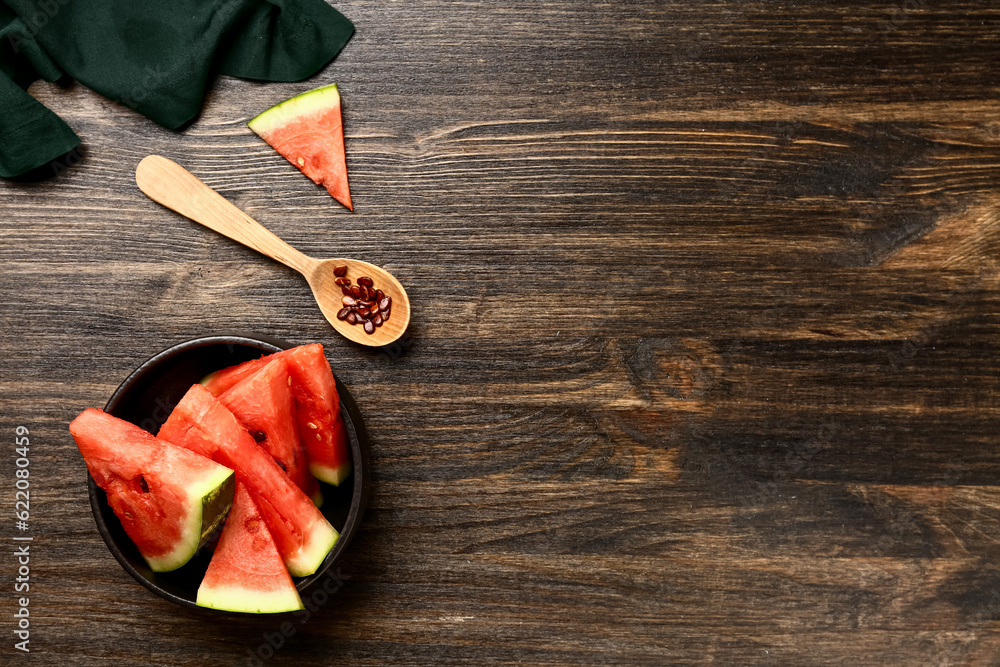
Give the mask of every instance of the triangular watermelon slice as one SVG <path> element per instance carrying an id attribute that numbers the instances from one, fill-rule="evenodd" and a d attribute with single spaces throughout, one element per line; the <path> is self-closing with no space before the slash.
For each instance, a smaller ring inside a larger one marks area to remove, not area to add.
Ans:
<path id="1" fill-rule="evenodd" d="M 273 458 L 260 448 L 227 408 L 206 389 L 200 385 L 194 385 L 187 392 L 160 429 L 158 437 L 209 457 L 236 470 L 238 479 L 247 485 L 254 494 L 288 570 L 295 576 L 306 576 L 315 572 L 338 539 L 338 534 L 312 502 L 277 465 Z"/>
<path id="2" fill-rule="evenodd" d="M 262 613 L 278 613 L 304 609 L 302 601 L 285 567 L 266 524 L 250 492 L 242 481 L 237 481 L 234 501 L 218 544 L 197 593 L 196 603 L 200 606 L 235 612 Z"/>
<path id="3" fill-rule="evenodd" d="M 292 382 L 287 361 L 282 358 L 272 358 L 261 370 L 243 379 L 219 396 L 219 400 L 230 410 L 264 450 L 268 452 L 295 483 L 318 505 L 323 501 L 317 481 L 309 472 L 307 457 L 298 436 L 294 419 L 295 409 L 290 386 Z"/>
<path id="4" fill-rule="evenodd" d="M 339 397 L 332 371 L 321 344 L 310 344 L 289 349 L 270 356 L 248 361 L 214 373 L 204 379 L 201 383 L 214 394 L 218 396 L 243 379 L 258 371 L 273 358 L 286 358 L 292 379 L 292 391 L 295 401 L 299 435 L 308 457 L 310 470 L 319 480 L 338 486 L 350 473 L 352 468 L 349 444 L 345 424 L 339 408 Z"/>
<path id="5" fill-rule="evenodd" d="M 221 523 L 233 499 L 234 471 L 205 457 L 155 437 L 138 427 L 94 408 L 88 408 L 71 422 L 69 428 L 96 484 L 106 492 L 108 502 L 125 530 L 153 571 L 162 572 L 174 570 L 186 564 L 215 527 Z"/>
<path id="6" fill-rule="evenodd" d="M 333 197 L 353 212 L 353 207 L 348 184 L 341 109 L 341 99 L 336 83 L 300 94 L 267 110 L 248 122 L 248 126 L 263 139 L 317 184 L 324 186 Z"/>
<path id="7" fill-rule="evenodd" d="M 339 397 L 331 367 L 325 355 L 321 344 L 312 344 L 293 348 L 280 354 L 288 359 L 300 439 L 306 449 L 310 470 L 315 477 L 330 484 L 339 485 L 351 472 L 351 456 L 345 424 L 340 412 Z"/>

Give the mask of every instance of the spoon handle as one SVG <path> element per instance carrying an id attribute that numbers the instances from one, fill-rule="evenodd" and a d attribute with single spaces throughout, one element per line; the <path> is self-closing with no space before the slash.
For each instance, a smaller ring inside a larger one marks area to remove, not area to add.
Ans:
<path id="1" fill-rule="evenodd" d="M 141 161 L 136 170 L 136 182 L 141 191 L 153 200 L 215 231 L 255 250 L 303 274 L 318 262 L 290 246 L 238 208 L 177 163 L 158 155 L 149 155 Z"/>

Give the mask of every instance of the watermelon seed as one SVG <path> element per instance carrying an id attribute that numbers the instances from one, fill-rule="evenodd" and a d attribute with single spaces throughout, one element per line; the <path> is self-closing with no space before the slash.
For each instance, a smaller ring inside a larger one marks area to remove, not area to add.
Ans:
<path id="1" fill-rule="evenodd" d="M 317 429 L 318 427 L 317 425 L 312 422 L 307 422 L 307 426 L 312 429 Z"/>
<path id="2" fill-rule="evenodd" d="M 305 160 L 301 157 L 300 156 L 297 160 L 298 165 L 299 167 L 303 167 L 305 164 Z"/>
<path id="3" fill-rule="evenodd" d="M 334 275 L 338 277 L 345 276 L 347 271 L 347 265 L 342 265 L 340 266 L 334 266 Z"/>
<path id="4" fill-rule="evenodd" d="M 144 494 L 149 492 L 149 488 L 144 476 L 140 475 L 139 480 L 139 485 Z"/>
<path id="5" fill-rule="evenodd" d="M 322 435 L 319 433 L 315 433 L 317 441 L 322 441 Z"/>
<path id="6" fill-rule="evenodd" d="M 350 324 L 362 324 L 366 333 L 370 335 L 374 333 L 374 329 L 381 326 L 389 319 L 392 299 L 380 289 L 375 289 L 373 279 L 368 276 L 359 276 L 355 285 L 350 285 L 350 280 L 342 277 L 337 279 L 336 283 L 340 286 L 344 294 L 342 301 L 344 308 L 340 309 L 337 314 L 338 319 L 345 320 Z M 342 275 L 336 272 L 340 268 L 335 266 L 335 275 Z"/>
<path id="7" fill-rule="evenodd" d="M 251 434 L 256 442 L 259 443 L 266 441 L 266 434 L 262 431 L 252 431 Z"/>

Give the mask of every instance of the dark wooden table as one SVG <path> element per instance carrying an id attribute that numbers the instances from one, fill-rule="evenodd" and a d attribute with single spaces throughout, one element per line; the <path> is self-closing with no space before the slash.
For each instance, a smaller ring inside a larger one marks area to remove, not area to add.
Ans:
<path id="1" fill-rule="evenodd" d="M 254 652 L 279 665 L 889 664 L 984 665 L 1000 663 L 1000 87 L 1000 7 L 991 1 L 821 2 L 349 2 L 336 5 L 359 29 L 341 57 L 314 79 L 303 84 L 262 84 L 223 79 L 214 86 L 200 119 L 182 133 L 170 132 L 80 86 L 33 85 L 32 93 L 63 116 L 85 141 L 81 164 L 41 183 L 0 183 L 0 376 L 3 524 L 2 664 L 30 664 L 14 648 L 14 432 L 19 424 L 31 431 L 31 665 L 244 665 Z M 274 651 L 276 621 L 259 617 L 222 621 L 173 606 L 141 588 L 115 562 L 96 531 L 86 498 L 85 468 L 65 426 L 85 406 L 102 406 L 120 381 L 146 357 L 186 338 L 227 331 L 249 331 L 325 345 L 336 372 L 360 403 L 372 437 L 375 495 L 342 567 L 344 587 Z M 404 344 L 385 350 L 363 349 L 333 334 L 297 275 L 150 202 L 133 185 L 134 168 L 150 152 L 173 157 L 305 253 L 359 257 L 387 267 L 407 285 L 415 312 Z M 332 81 L 341 84 L 355 215 L 340 207 L 247 129 L 248 118 L 294 93 Z"/>

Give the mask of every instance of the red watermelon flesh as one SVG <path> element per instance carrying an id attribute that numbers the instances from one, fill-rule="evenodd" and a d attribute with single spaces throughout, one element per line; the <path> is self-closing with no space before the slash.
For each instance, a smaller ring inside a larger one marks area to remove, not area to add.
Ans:
<path id="1" fill-rule="evenodd" d="M 309 472 L 308 461 L 299 439 L 294 420 L 294 401 L 291 391 L 291 378 L 287 362 L 280 358 L 272 358 L 261 370 L 243 379 L 219 396 L 219 400 L 230 410 L 264 450 L 268 452 L 295 483 L 311 498 L 320 505 L 322 498 L 317 481 Z"/>
<path id="2" fill-rule="evenodd" d="M 196 603 L 200 606 L 235 612 L 264 613 L 278 613 L 303 609 L 302 602 L 250 491 L 242 481 L 237 481 L 234 501 L 218 544 L 197 593 Z"/>
<path id="3" fill-rule="evenodd" d="M 96 484 L 106 492 L 108 502 L 124 529 L 152 570 L 158 572 L 174 570 L 188 562 L 205 539 L 226 515 L 233 497 L 234 471 L 207 458 L 153 436 L 137 426 L 93 408 L 88 408 L 71 422 L 69 428 Z"/>
<path id="4" fill-rule="evenodd" d="M 227 407 L 201 385 L 194 385 L 188 391 L 161 428 L 158 437 L 209 457 L 234 469 L 239 480 L 246 484 L 253 493 L 268 524 L 270 532 L 289 571 L 295 576 L 306 576 L 315 572 L 338 539 L 338 534 L 312 502 L 279 467 L 273 458 L 260 448 Z"/>
<path id="5" fill-rule="evenodd" d="M 349 209 L 353 210 L 352 202 L 348 184 L 340 96 L 337 86 L 333 84 L 298 95 L 265 111 L 250 121 L 247 125 L 264 140 L 317 184 L 324 186 L 332 196 Z"/>
<path id="6" fill-rule="evenodd" d="M 340 403 L 333 374 L 321 344 L 310 344 L 289 349 L 270 356 L 248 361 L 214 373 L 202 382 L 213 394 L 220 395 L 237 383 L 256 372 L 275 358 L 283 358 L 287 361 L 292 380 L 292 391 L 295 402 L 299 437 L 308 457 L 310 471 L 319 479 L 336 486 L 350 474 L 352 467 L 349 443 L 345 423 L 340 411 Z"/>
<path id="7" fill-rule="evenodd" d="M 275 355 L 270 355 L 251 360 L 211 373 L 199 382 L 215 396 L 220 396 L 237 383 L 259 371 L 272 360 Z"/>

